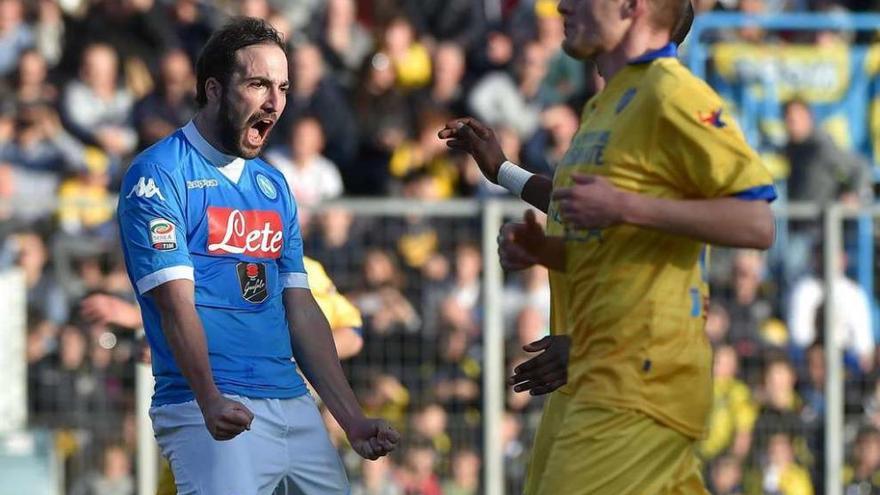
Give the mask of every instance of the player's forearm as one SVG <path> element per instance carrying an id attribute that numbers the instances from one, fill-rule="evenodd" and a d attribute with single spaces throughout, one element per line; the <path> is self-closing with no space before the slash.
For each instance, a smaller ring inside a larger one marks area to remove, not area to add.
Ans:
<path id="1" fill-rule="evenodd" d="M 362 411 L 340 365 L 338 356 L 328 323 L 325 317 L 311 295 L 295 294 L 296 291 L 308 291 L 304 289 L 286 289 L 284 295 L 284 300 L 294 356 L 298 366 L 315 389 L 334 417 L 346 431 L 355 419 L 363 417 Z"/>
<path id="2" fill-rule="evenodd" d="M 199 405 L 203 406 L 221 395 L 213 379 L 203 327 L 195 308 L 191 281 L 180 280 L 169 282 L 152 291 L 160 313 L 162 329 L 177 365 L 192 390 Z"/>
<path id="3" fill-rule="evenodd" d="M 552 191 L 552 182 L 549 178 L 539 175 L 533 175 L 526 183 L 522 191 L 521 198 L 525 201 L 546 214 L 548 212 Z"/>
<path id="4" fill-rule="evenodd" d="M 623 193 L 622 222 L 637 226 L 685 236 L 714 245 L 742 248 L 767 249 L 772 245 L 775 235 L 775 224 L 773 214 L 768 204 L 763 201 L 751 201 L 734 198 L 724 198 L 704 200 L 679 200 L 655 198 L 635 193 Z"/>

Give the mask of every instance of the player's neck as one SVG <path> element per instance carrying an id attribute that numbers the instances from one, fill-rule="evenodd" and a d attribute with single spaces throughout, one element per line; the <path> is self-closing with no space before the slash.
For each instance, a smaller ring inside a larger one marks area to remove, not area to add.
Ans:
<path id="1" fill-rule="evenodd" d="M 229 151 L 224 148 L 221 143 L 219 130 L 217 124 L 217 119 L 210 116 L 204 111 L 199 111 L 193 119 L 193 121 L 199 133 L 211 146 L 222 153 L 235 156 L 235 153 Z"/>
<path id="2" fill-rule="evenodd" d="M 640 28 L 633 26 L 615 49 L 598 55 L 595 60 L 599 73 L 607 83 L 633 60 L 653 51 L 658 50 L 669 44 L 670 40 L 669 34 L 654 29 Z"/>

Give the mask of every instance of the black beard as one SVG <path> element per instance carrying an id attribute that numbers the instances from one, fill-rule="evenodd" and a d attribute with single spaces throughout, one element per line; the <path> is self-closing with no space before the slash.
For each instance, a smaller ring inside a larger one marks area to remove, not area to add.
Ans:
<path id="1" fill-rule="evenodd" d="M 220 144 L 224 147 L 224 151 L 235 156 L 247 159 L 253 159 L 262 151 L 262 147 L 255 152 L 251 152 L 244 149 L 241 144 L 244 134 L 249 126 L 250 120 L 246 121 L 243 128 L 237 128 L 235 122 L 233 122 L 228 99 L 228 94 L 224 88 L 220 103 L 218 117 L 218 127 Z"/>

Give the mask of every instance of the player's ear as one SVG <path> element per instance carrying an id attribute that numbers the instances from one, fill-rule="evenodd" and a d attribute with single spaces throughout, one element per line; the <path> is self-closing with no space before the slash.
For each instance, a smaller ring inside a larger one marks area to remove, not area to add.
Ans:
<path id="1" fill-rule="evenodd" d="M 222 85 L 217 79 L 213 77 L 209 77 L 205 83 L 205 94 L 208 101 L 219 101 L 221 97 L 222 93 Z"/>
<path id="2" fill-rule="evenodd" d="M 642 14 L 647 12 L 647 4 L 649 0 L 623 0 L 621 3 L 621 13 L 623 19 L 632 19 L 638 14 Z"/>

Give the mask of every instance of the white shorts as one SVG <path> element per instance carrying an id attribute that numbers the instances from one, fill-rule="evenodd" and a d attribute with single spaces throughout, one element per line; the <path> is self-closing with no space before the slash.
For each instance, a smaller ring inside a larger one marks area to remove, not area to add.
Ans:
<path id="1" fill-rule="evenodd" d="M 350 491 L 344 468 L 337 452 L 331 443 L 319 412 L 312 397 L 307 394 L 293 399 L 254 399 L 237 396 L 227 396 L 245 405 L 255 415 L 250 429 L 227 441 L 214 440 L 206 428 L 202 414 L 195 401 L 150 408 L 150 414 L 156 439 L 163 455 L 170 461 L 179 495 L 347 495 Z"/>

